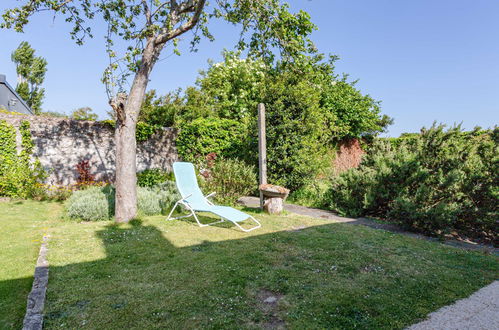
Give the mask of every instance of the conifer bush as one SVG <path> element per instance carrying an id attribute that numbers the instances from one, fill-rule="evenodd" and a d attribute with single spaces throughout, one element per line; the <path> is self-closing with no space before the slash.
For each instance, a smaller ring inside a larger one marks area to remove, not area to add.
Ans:
<path id="1" fill-rule="evenodd" d="M 484 132 L 477 129 L 471 132 L 463 132 L 459 126 L 446 130 L 443 125 L 421 130 L 421 134 L 407 143 L 403 141 L 398 145 L 386 141 L 378 140 L 370 147 L 359 168 L 350 170 L 332 179 L 330 188 L 326 196 L 326 201 L 331 209 L 348 216 L 374 216 L 389 219 L 414 230 L 430 234 L 441 235 L 456 231 L 463 234 L 485 238 L 492 240 L 497 233 L 495 228 L 498 217 L 499 176 L 499 130 Z"/>

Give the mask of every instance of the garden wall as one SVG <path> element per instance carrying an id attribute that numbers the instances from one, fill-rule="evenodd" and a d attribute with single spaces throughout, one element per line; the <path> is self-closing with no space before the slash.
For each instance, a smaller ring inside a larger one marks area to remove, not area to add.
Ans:
<path id="1" fill-rule="evenodd" d="M 80 121 L 63 118 L 8 114 L 0 113 L 0 120 L 4 120 L 18 128 L 23 120 L 30 121 L 32 137 L 35 145 L 34 150 L 34 156 L 38 158 L 43 166 L 50 173 L 46 183 L 53 184 L 70 184 L 75 182 L 77 178 L 75 165 L 82 160 L 89 160 L 92 174 L 96 175 L 97 180 L 114 181 L 115 156 L 114 129 L 106 124 L 89 121 Z M 174 128 L 164 128 L 150 137 L 147 141 L 137 142 L 137 171 L 152 168 L 171 169 L 171 164 L 178 159 L 174 141 L 177 134 Z M 20 138 L 18 131 L 18 143 Z"/>

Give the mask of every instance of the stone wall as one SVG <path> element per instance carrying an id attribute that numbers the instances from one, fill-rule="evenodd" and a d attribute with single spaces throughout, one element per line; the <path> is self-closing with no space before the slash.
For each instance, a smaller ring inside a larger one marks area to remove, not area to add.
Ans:
<path id="1" fill-rule="evenodd" d="M 89 160 L 91 167 L 91 173 L 96 175 L 97 180 L 114 181 L 115 155 L 114 129 L 105 124 L 89 121 L 80 121 L 62 118 L 24 115 L 16 115 L 0 113 L 0 120 L 5 120 L 18 128 L 22 120 L 28 120 L 31 124 L 31 131 L 35 146 L 33 155 L 38 158 L 49 174 L 47 184 L 70 184 L 76 182 L 77 174 L 75 167 L 77 163 L 83 160 Z M 171 164 L 179 158 L 174 143 L 176 135 L 176 130 L 172 128 L 164 128 L 146 141 L 137 143 L 137 170 L 139 171 L 150 168 L 159 168 L 171 170 Z M 17 139 L 20 143 L 20 135 Z"/>

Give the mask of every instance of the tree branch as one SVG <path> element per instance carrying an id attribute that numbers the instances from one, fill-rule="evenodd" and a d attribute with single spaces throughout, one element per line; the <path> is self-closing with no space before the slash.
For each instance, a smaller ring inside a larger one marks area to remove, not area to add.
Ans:
<path id="1" fill-rule="evenodd" d="M 152 25 L 151 12 L 149 7 L 147 3 L 147 0 L 142 0 L 142 6 L 143 4 L 144 11 L 146 18 L 146 22 L 147 26 L 148 26 Z"/>
<path id="2" fill-rule="evenodd" d="M 119 122 L 122 123 L 125 121 L 126 116 L 125 107 L 127 100 L 128 96 L 124 93 L 118 93 L 113 99 L 109 100 L 109 103 L 111 107 L 112 107 L 116 114 L 116 116 Z"/>
<path id="3" fill-rule="evenodd" d="M 53 10 L 57 11 L 58 10 L 67 4 L 73 1 L 74 0 L 65 0 L 64 2 L 56 6 L 54 4 Z"/>
<path id="4" fill-rule="evenodd" d="M 196 0 L 189 0 L 185 2 L 184 2 L 179 5 L 178 6 L 176 10 L 177 10 L 177 14 L 179 14 L 179 15 L 183 13 L 191 12 L 195 11 L 195 4 Z"/>
<path id="5" fill-rule="evenodd" d="M 155 11 L 150 15 L 153 17 L 163 8 L 169 3 L 167 2 L 165 2 L 163 3 L 155 9 Z M 170 8 L 172 8 L 172 6 L 176 6 L 176 2 L 177 1 L 173 0 L 170 3 Z"/>
<path id="6" fill-rule="evenodd" d="M 183 24 L 179 27 L 175 29 L 170 31 L 166 31 L 160 34 L 156 37 L 155 44 L 157 46 L 165 43 L 170 40 L 175 38 L 193 28 L 198 22 L 204 8 L 206 0 L 190 0 L 177 6 L 176 10 L 171 14 L 175 17 L 183 13 L 194 11 L 193 16 L 187 22 Z"/>

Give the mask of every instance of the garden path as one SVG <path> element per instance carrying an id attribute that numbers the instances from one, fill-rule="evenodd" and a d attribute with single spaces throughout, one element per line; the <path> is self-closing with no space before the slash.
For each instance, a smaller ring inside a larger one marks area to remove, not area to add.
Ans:
<path id="1" fill-rule="evenodd" d="M 406 329 L 409 330 L 451 329 L 499 329 L 499 281 L 496 281 L 491 284 L 479 290 L 467 298 L 460 300 L 453 304 L 442 308 L 428 315 L 427 319 Z"/>
<path id="2" fill-rule="evenodd" d="M 367 226 L 376 229 L 380 229 L 420 239 L 432 241 L 438 241 L 438 238 L 430 237 L 424 235 L 406 231 L 395 224 L 384 223 L 378 222 L 372 219 L 364 218 L 351 218 L 338 216 L 338 215 L 331 211 L 307 207 L 294 204 L 285 203 L 284 209 L 289 212 L 310 217 L 326 219 L 332 220 L 336 222 Z M 487 253 L 499 255 L 499 248 L 495 248 L 489 245 L 478 244 L 470 241 L 447 239 L 441 243 L 460 248 L 471 250 L 481 250 Z M 241 197 L 237 202 L 247 207 L 254 208 L 259 207 L 259 197 Z"/>

